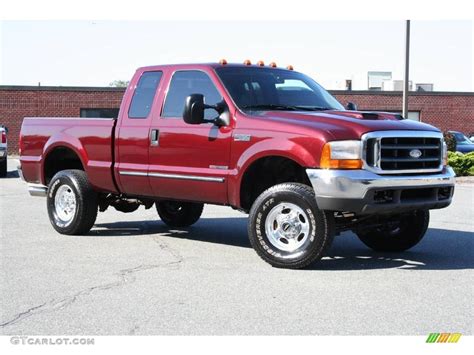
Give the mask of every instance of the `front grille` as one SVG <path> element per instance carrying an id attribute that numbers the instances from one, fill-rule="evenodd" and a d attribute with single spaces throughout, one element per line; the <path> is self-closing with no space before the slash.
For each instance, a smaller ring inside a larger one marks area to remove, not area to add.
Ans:
<path id="1" fill-rule="evenodd" d="M 418 173 L 439 171 L 442 167 L 442 157 L 443 143 L 441 134 L 436 132 L 400 131 L 395 132 L 387 131 L 382 132 L 374 132 L 366 134 L 364 138 L 364 160 L 366 167 L 370 170 L 383 174 Z"/>

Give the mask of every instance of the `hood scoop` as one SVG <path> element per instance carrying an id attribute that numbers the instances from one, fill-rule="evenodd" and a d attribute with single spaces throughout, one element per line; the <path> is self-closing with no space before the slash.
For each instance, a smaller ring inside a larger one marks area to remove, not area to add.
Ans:
<path id="1" fill-rule="evenodd" d="M 341 115 L 358 119 L 367 120 L 383 120 L 392 119 L 401 120 L 404 118 L 399 114 L 395 113 L 379 112 L 374 112 L 366 111 L 368 112 L 360 111 L 340 111 L 342 112 L 337 112 L 337 114 Z"/>
<path id="2" fill-rule="evenodd" d="M 381 118 L 381 117 L 378 113 L 374 112 L 362 112 L 360 113 L 363 119 L 368 120 L 377 120 Z"/>

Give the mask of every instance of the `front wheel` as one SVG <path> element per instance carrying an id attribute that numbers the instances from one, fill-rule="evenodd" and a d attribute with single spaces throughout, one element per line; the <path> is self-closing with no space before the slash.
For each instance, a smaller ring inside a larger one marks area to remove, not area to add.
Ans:
<path id="1" fill-rule="evenodd" d="M 252 206 L 250 212 L 248 230 L 250 241 L 257 254 L 265 261 L 275 267 L 296 269 L 305 267 L 320 259 L 331 244 L 334 236 L 334 217 L 332 213 L 320 210 L 317 206 L 313 189 L 308 186 L 297 183 L 283 183 L 272 187 L 263 192 L 256 200 Z"/>
<path id="2" fill-rule="evenodd" d="M 92 188 L 88 180 L 85 172 L 80 170 L 64 170 L 57 173 L 50 182 L 47 194 L 47 208 L 50 221 L 55 230 L 62 234 L 71 235 L 80 235 L 89 232 L 96 220 L 98 208 L 98 201 L 97 194 Z"/>
<path id="3" fill-rule="evenodd" d="M 200 203 L 196 203 L 179 201 L 157 201 L 156 204 L 156 208 L 159 216 L 164 223 L 171 227 L 186 227 L 190 226 L 198 221 L 203 211 L 204 204 Z"/>
<path id="4" fill-rule="evenodd" d="M 417 210 L 410 213 L 396 215 L 387 220 L 384 224 L 369 231 L 355 231 L 359 238 L 364 244 L 375 251 L 386 252 L 401 252 L 410 249 L 420 242 L 425 234 L 429 224 L 429 210 Z"/>

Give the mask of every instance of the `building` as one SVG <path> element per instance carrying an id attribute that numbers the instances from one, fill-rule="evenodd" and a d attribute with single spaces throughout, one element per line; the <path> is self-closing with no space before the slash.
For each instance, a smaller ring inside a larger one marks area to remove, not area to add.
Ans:
<path id="1" fill-rule="evenodd" d="M 55 117 L 116 117 L 125 88 L 95 87 L 42 87 L 20 86 L 0 86 L 0 122 L 9 128 L 8 140 L 10 154 L 18 154 L 18 138 L 23 118 L 31 116 Z M 416 91 L 409 94 L 409 118 L 435 125 L 444 131 L 451 130 L 457 130 L 468 134 L 474 131 L 474 92 L 433 92 Z M 398 91 L 342 91 L 330 91 L 344 106 L 349 102 L 355 103 L 360 110 L 402 112 L 402 93 Z"/>

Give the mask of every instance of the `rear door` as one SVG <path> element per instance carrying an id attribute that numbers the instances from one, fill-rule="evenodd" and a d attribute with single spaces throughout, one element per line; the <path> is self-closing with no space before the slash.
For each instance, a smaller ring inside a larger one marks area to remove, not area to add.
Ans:
<path id="1" fill-rule="evenodd" d="M 154 110 L 153 108 L 156 104 L 157 93 L 160 89 L 160 83 L 163 75 L 162 71 L 148 71 L 143 73 L 134 83 L 132 82 L 130 87 L 135 87 L 134 92 L 128 103 L 124 102 L 123 107 L 128 108 L 128 112 L 122 112 L 116 140 L 117 154 L 115 167 L 118 174 L 118 182 L 120 186 L 120 190 L 130 195 L 149 196 L 154 195 L 148 180 L 149 155 L 150 139 L 150 127 Z"/>
<path id="2" fill-rule="evenodd" d="M 231 126 L 219 127 L 211 123 L 196 125 L 186 124 L 182 118 L 185 100 L 188 95 L 198 93 L 204 95 L 205 103 L 213 105 L 223 100 L 223 96 L 208 73 L 202 70 L 177 70 L 172 75 L 165 97 L 160 117 L 155 117 L 152 123 L 151 130 L 157 132 L 158 139 L 155 144 L 150 147 L 150 162 L 149 179 L 154 195 L 169 199 L 199 201 L 223 204 L 227 203 L 227 179 L 230 154 L 231 132 Z M 205 115 L 209 120 L 218 114 L 213 110 L 206 110 Z"/>

